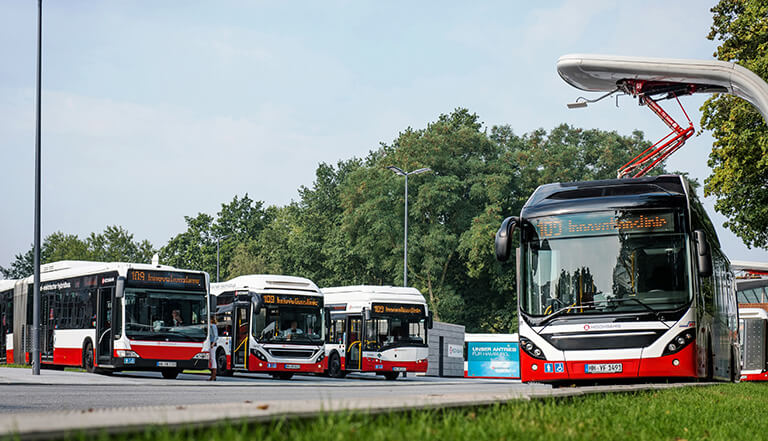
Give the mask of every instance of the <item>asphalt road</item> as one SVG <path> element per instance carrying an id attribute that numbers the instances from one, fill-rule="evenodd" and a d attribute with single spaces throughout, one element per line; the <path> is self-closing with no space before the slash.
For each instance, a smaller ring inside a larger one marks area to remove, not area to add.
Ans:
<path id="1" fill-rule="evenodd" d="M 369 399 L 373 402 L 406 396 L 439 398 L 450 395 L 488 393 L 511 393 L 527 390 L 549 390 L 549 385 L 524 385 L 506 380 L 456 379 L 411 376 L 393 381 L 374 376 L 351 376 L 345 379 L 335 379 L 311 376 L 297 376 L 290 380 L 275 380 L 267 376 L 242 374 L 229 378 L 220 376 L 217 382 L 205 382 L 206 375 L 182 374 L 175 380 L 166 380 L 154 373 L 120 373 L 110 377 L 76 372 L 44 372 L 32 381 L 30 371 L 2 369 L 0 373 L 0 414 L 64 410 L 77 410 L 125 407 L 247 402 L 262 401 L 296 401 L 319 400 L 330 402 L 349 400 Z"/>

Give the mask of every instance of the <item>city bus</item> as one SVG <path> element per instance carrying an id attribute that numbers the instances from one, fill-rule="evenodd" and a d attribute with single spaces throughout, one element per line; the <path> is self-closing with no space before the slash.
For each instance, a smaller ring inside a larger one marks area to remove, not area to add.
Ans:
<path id="1" fill-rule="evenodd" d="M 627 179 L 547 184 L 539 186 L 524 205 L 519 216 L 505 219 L 496 235 L 496 256 L 501 261 L 507 260 L 518 237 L 517 278 L 521 375 L 523 381 L 550 382 L 608 380 L 635 378 L 702 378 L 732 381 L 739 380 L 738 311 L 729 262 L 721 250 L 713 225 L 686 178 L 674 175 Z"/>
<path id="2" fill-rule="evenodd" d="M 61 261 L 41 266 L 40 297 L 40 327 L 39 332 L 41 367 L 62 368 L 69 366 L 82 366 L 86 371 L 106 374 L 123 370 L 160 371 L 164 378 L 173 379 L 184 369 L 208 369 L 208 353 L 202 350 L 208 334 L 208 276 L 206 272 L 181 270 L 160 264 L 109 263 L 82 261 Z M 31 363 L 31 329 L 33 321 L 33 276 L 18 281 L 14 299 L 16 310 L 13 325 L 14 360 Z"/>
<path id="3" fill-rule="evenodd" d="M 424 297 L 417 289 L 408 287 L 376 286 L 347 286 L 322 289 L 326 304 L 331 314 L 331 324 L 326 345 L 326 352 L 328 359 L 328 373 L 330 377 L 340 378 L 351 372 L 372 372 L 394 381 L 403 372 L 427 372 L 428 360 L 427 328 L 431 328 L 432 320 Z"/>
<path id="4" fill-rule="evenodd" d="M 13 363 L 13 294 L 16 283 L 16 280 L 0 280 L 0 363 Z"/>
<path id="5" fill-rule="evenodd" d="M 234 372 L 270 373 L 274 378 L 288 380 L 296 373 L 323 373 L 326 369 L 324 342 L 327 316 L 324 306 L 322 293 L 311 280 L 299 277 L 276 275 L 244 275 L 225 282 L 211 284 L 211 293 L 215 298 L 217 327 L 219 335 L 216 351 L 217 370 L 223 375 L 230 375 Z"/>

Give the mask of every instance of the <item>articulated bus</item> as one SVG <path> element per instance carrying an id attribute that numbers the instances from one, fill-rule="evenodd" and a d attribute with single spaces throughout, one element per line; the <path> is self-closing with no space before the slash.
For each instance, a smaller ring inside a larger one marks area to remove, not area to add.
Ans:
<path id="1" fill-rule="evenodd" d="M 16 280 L 0 280 L 0 363 L 13 363 L 13 296 L 14 288 L 16 284 Z"/>
<path id="2" fill-rule="evenodd" d="M 712 223 L 685 178 L 673 175 L 629 179 L 547 184 L 539 187 L 522 208 L 520 216 L 505 219 L 496 237 L 496 256 L 502 262 L 510 257 L 514 229 L 520 230 L 520 246 L 517 253 L 519 331 L 522 381 L 560 382 L 578 380 L 613 380 L 623 378 L 705 378 L 729 381 L 739 380 L 738 312 L 729 262 L 721 251 Z"/>
<path id="3" fill-rule="evenodd" d="M 323 373 L 326 369 L 325 352 L 323 348 L 327 316 L 323 304 L 323 295 L 311 280 L 299 277 L 271 275 L 246 275 L 224 282 L 211 284 L 211 293 L 216 299 L 216 318 L 219 335 L 216 352 L 217 366 L 222 375 L 232 375 L 233 371 L 261 373 L 267 373 L 278 379 L 289 379 L 296 373 Z"/>
<path id="4" fill-rule="evenodd" d="M 61 261 L 41 266 L 40 301 L 41 308 L 40 327 L 41 367 L 81 366 L 89 372 L 106 373 L 123 370 L 142 370 L 161 371 L 163 378 L 175 378 L 184 369 L 208 369 L 208 353 L 202 351 L 208 332 L 208 276 L 205 272 L 180 270 L 167 266 L 153 264 L 109 263 L 78 261 Z M 31 363 L 31 329 L 33 320 L 33 276 L 16 282 L 14 298 L 13 357 L 14 362 Z"/>
<path id="5" fill-rule="evenodd" d="M 331 313 L 331 324 L 326 349 L 328 360 L 328 374 L 332 377 L 340 378 L 351 372 L 373 372 L 394 381 L 400 373 L 427 371 L 428 361 L 427 329 L 431 327 L 431 319 L 424 296 L 415 288 L 383 286 L 347 286 L 343 287 L 322 288 L 326 304 Z"/>

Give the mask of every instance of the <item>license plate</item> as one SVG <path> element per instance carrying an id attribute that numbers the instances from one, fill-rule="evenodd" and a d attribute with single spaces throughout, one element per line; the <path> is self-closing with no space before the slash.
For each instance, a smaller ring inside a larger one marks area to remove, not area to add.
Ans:
<path id="1" fill-rule="evenodd" d="M 604 363 L 602 364 L 585 364 L 585 373 L 590 374 L 621 373 L 623 368 L 622 363 Z"/>
<path id="2" fill-rule="evenodd" d="M 300 365 L 294 364 L 286 364 L 284 365 L 285 369 L 300 369 Z"/>
<path id="3" fill-rule="evenodd" d="M 406 368 L 404 367 L 393 367 L 392 370 L 394 371 L 401 372 L 405 372 L 406 370 Z"/>
<path id="4" fill-rule="evenodd" d="M 160 361 L 156 363 L 158 367 L 175 367 L 177 366 L 177 362 Z"/>
<path id="5" fill-rule="evenodd" d="M 135 364 L 135 358 L 124 358 L 124 364 Z"/>

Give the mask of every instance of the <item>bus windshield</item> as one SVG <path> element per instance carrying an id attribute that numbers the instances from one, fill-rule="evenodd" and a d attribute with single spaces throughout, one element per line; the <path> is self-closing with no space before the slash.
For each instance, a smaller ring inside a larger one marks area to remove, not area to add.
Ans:
<path id="1" fill-rule="evenodd" d="M 261 308 L 254 308 L 252 329 L 254 338 L 261 343 L 280 343 L 323 344 L 322 328 L 323 320 L 322 309 L 314 308 L 287 306 L 276 307 L 272 306 L 266 306 Z"/>
<path id="2" fill-rule="evenodd" d="M 672 232 L 636 234 L 623 233 L 598 236 L 572 236 L 561 238 L 537 238 L 524 243 L 524 260 L 525 287 L 521 304 L 523 311 L 531 316 L 599 314 L 618 312 L 653 312 L 677 309 L 689 303 L 690 298 L 685 234 Z"/>
<path id="3" fill-rule="evenodd" d="M 379 316 L 366 321 L 366 336 L 364 350 L 371 351 L 377 351 L 397 346 L 426 346 L 426 338 L 425 317 L 419 318 L 411 316 Z"/>
<path id="4" fill-rule="evenodd" d="M 194 294 L 170 291 L 139 290 L 127 288 L 125 292 L 124 300 L 125 304 L 125 324 L 127 337 L 131 339 L 146 340 L 181 341 L 204 341 L 207 334 L 205 323 L 207 314 L 206 305 L 206 298 L 204 294 Z"/>

